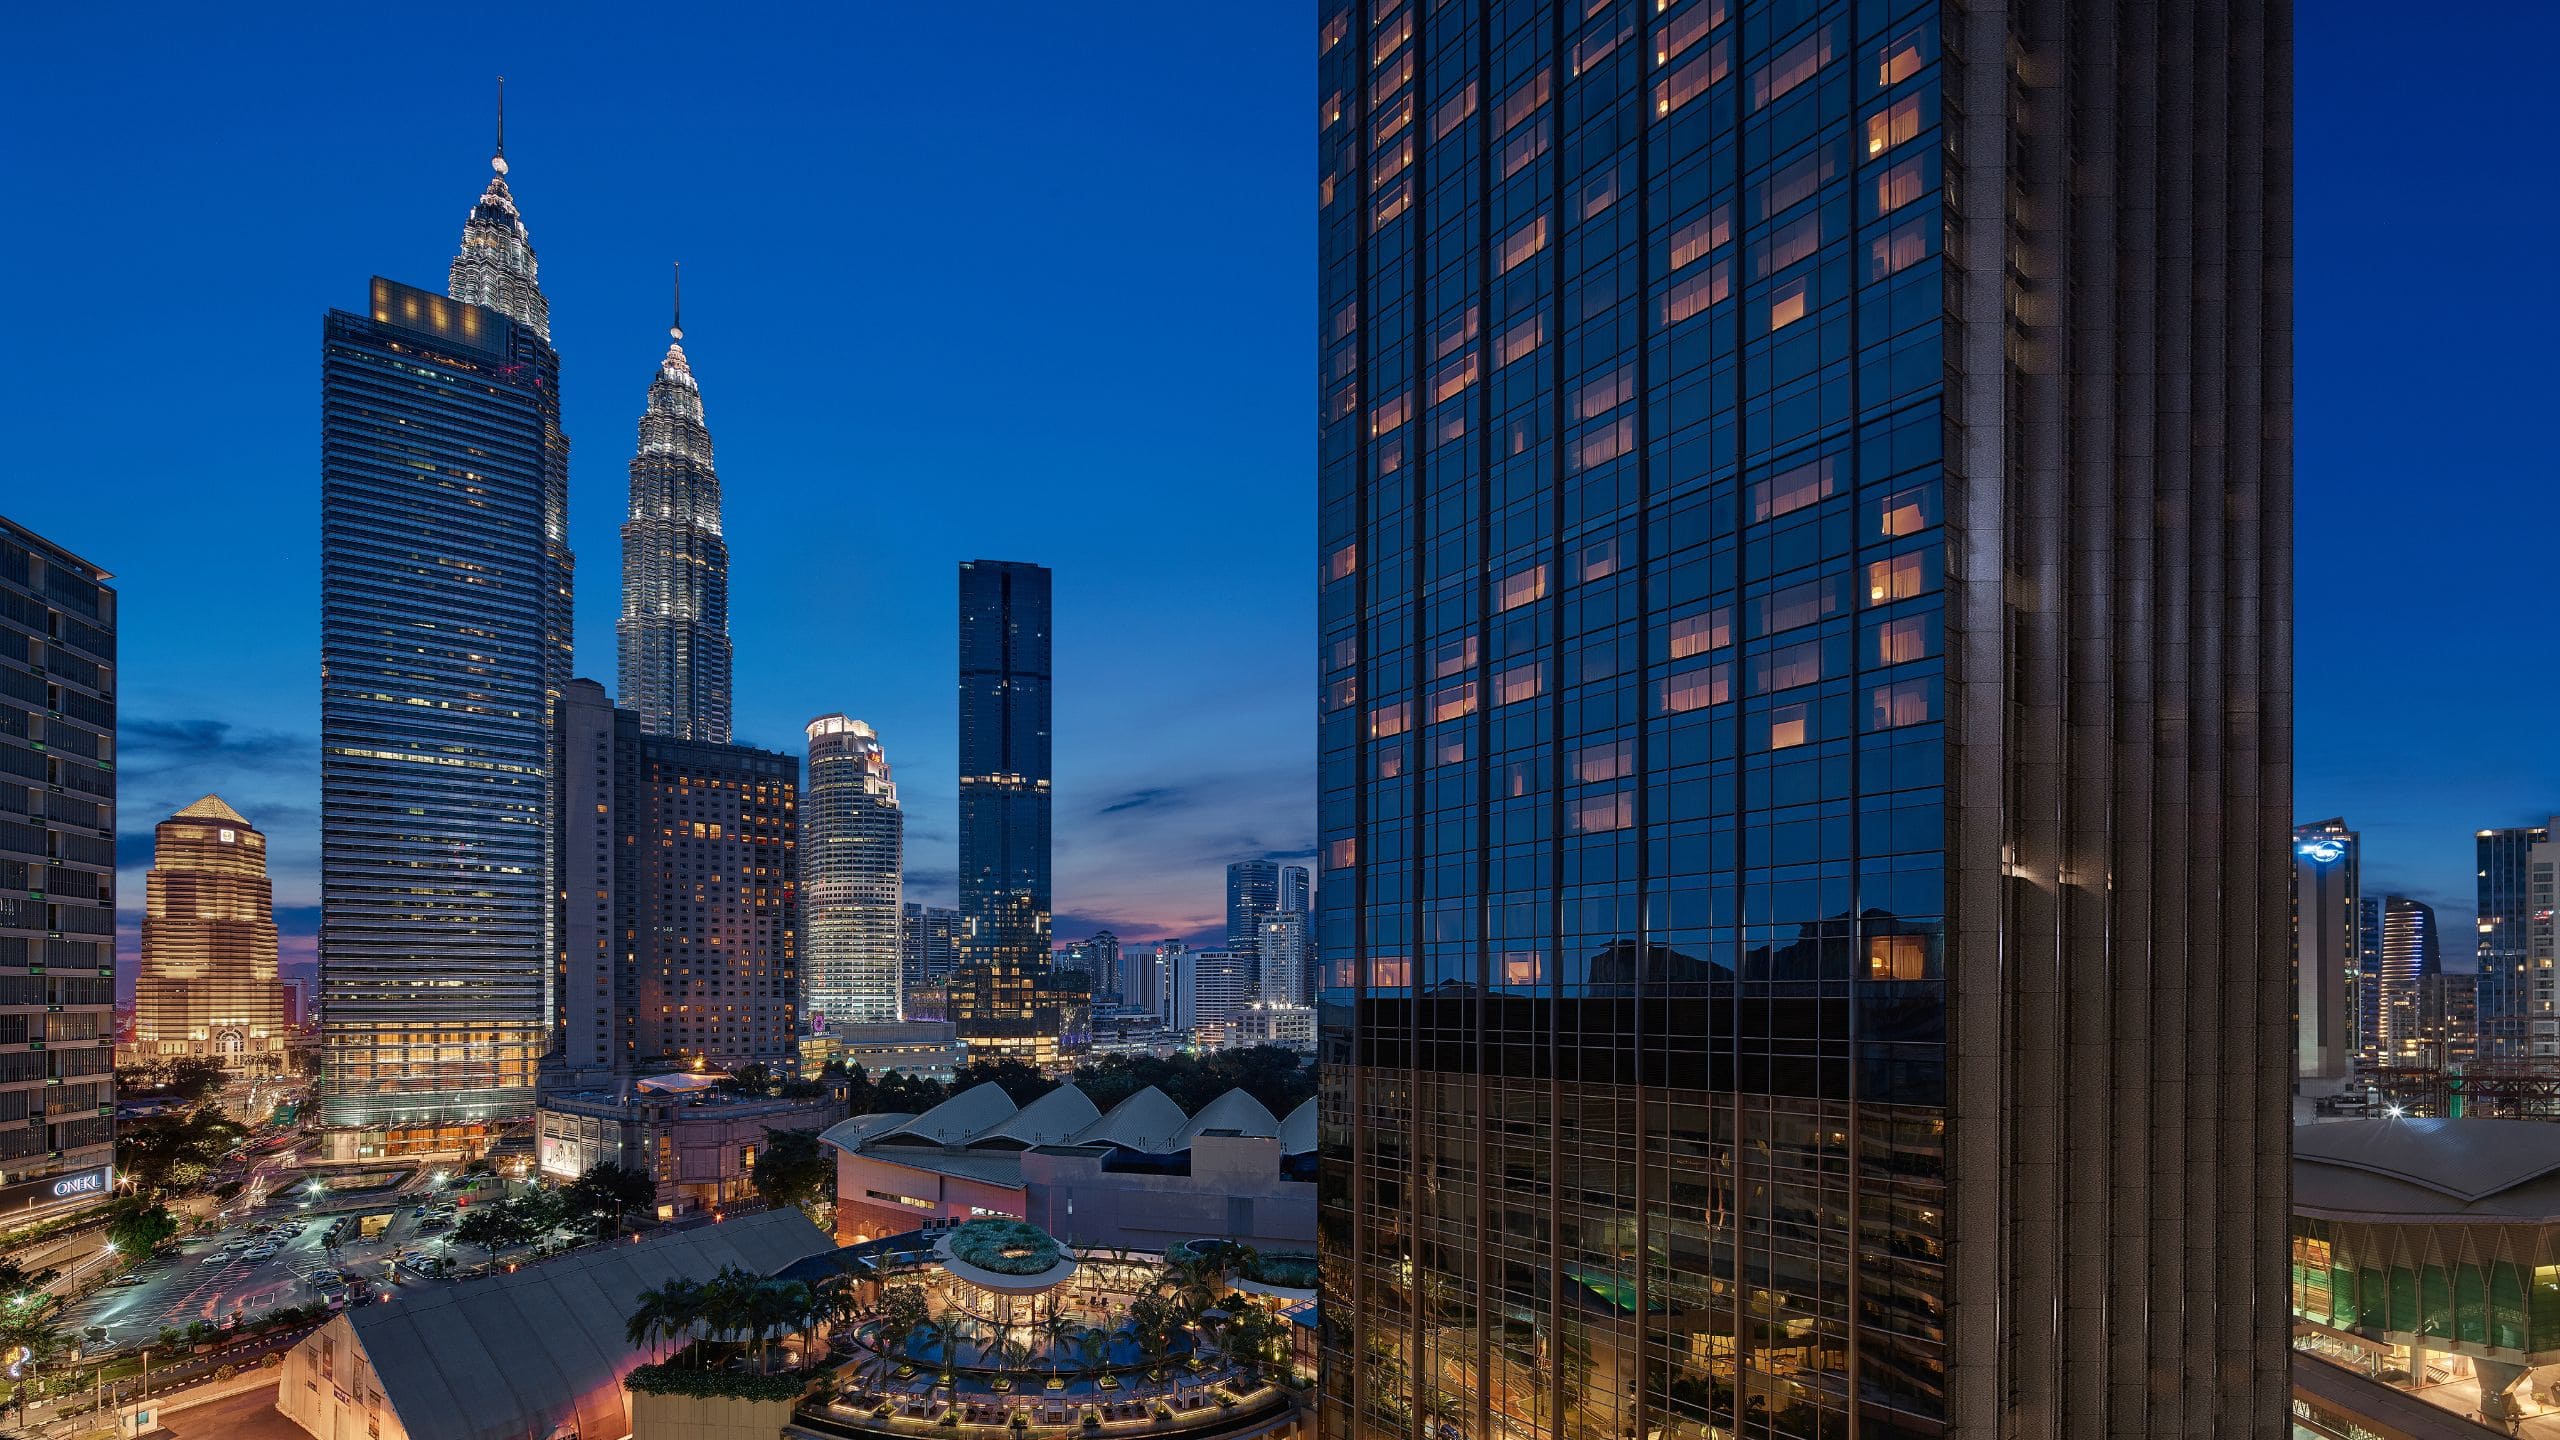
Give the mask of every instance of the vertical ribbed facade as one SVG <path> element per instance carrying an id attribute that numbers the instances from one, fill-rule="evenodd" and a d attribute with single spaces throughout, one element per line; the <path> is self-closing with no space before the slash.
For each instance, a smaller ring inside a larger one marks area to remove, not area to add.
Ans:
<path id="1" fill-rule="evenodd" d="M 803 841 L 800 852 L 803 973 L 807 982 L 803 1010 L 813 1027 L 824 1029 L 904 1019 L 902 977 L 903 815 L 884 748 L 871 726 L 839 714 L 818 717 L 807 724 L 806 788 L 801 807 Z"/>
<path id="2" fill-rule="evenodd" d="M 1626 0 L 1563 4 L 1331 2 L 1319 7 L 1319 957 L 1322 980 L 1323 1429 L 1328 1436 L 1751 1435 L 2052 1437 L 2282 1434 L 2290 1019 L 2290 7 L 2274 3 Z"/>
<path id="3" fill-rule="evenodd" d="M 16 1223 L 42 1210 L 104 1198 L 114 1147 L 116 785 L 118 596 L 106 571 L 0 516 L 0 1222 Z"/>
<path id="4" fill-rule="evenodd" d="M 567 684 L 569 561 L 565 543 L 566 441 L 559 428 L 558 359 L 536 326 L 542 313 L 503 285 L 499 295 L 532 321 L 376 278 L 369 313 L 330 312 L 324 327 L 322 417 L 321 1124 L 369 1134 L 361 1150 L 425 1153 L 475 1147 L 492 1121 L 530 1115 L 535 1064 L 550 1044 L 555 913 L 546 884 L 552 861 L 552 709 Z M 466 260 L 490 203 L 485 197 L 464 242 Z"/>
<path id="5" fill-rule="evenodd" d="M 153 865 L 146 875 L 146 904 L 134 1001 L 137 1052 L 148 1057 L 196 1056 L 216 1059 L 243 1073 L 274 1070 L 282 1066 L 287 1035 L 283 987 L 277 973 L 278 949 L 265 837 L 224 801 L 209 795 L 169 817 L 156 827 Z"/>
<path id="6" fill-rule="evenodd" d="M 700 392 L 681 344 L 679 329 L 651 385 L 629 474 L 629 509 L 623 528 L 622 614 L 618 622 L 620 704 L 638 714 L 646 733 L 724 745 L 731 739 L 732 652 L 728 629 L 728 554 L 722 534 L 720 490 Z"/>
<path id="7" fill-rule="evenodd" d="M 2533 932 L 2536 907 L 2531 880 L 2531 852 L 2551 838 L 2551 826 L 2491 828 L 2475 834 L 2479 1058 L 2506 1061 L 2560 1055 L 2560 1014 L 2553 1005 L 2551 972 L 2534 971 Z"/>

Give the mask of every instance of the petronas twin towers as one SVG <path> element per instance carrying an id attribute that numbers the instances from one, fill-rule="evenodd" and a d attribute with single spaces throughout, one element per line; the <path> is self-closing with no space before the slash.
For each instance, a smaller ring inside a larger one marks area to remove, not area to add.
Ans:
<path id="1" fill-rule="evenodd" d="M 731 647 L 727 627 L 728 554 L 721 528 L 720 493 L 700 392 L 683 349 L 679 299 L 669 347 L 650 389 L 629 474 L 629 511 L 623 530 L 623 611 L 617 626 L 621 704 L 639 715 L 645 732 L 725 745 L 731 739 Z"/>

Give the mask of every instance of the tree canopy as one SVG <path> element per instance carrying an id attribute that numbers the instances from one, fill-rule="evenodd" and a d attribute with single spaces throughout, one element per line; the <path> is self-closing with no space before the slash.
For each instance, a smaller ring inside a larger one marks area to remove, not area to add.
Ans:
<path id="1" fill-rule="evenodd" d="M 773 1207 L 797 1207 L 817 1221 L 834 1199 L 835 1169 L 832 1152 L 820 1142 L 816 1131 L 766 1129 L 766 1143 L 757 1153 L 751 1179 L 759 1194 Z"/>

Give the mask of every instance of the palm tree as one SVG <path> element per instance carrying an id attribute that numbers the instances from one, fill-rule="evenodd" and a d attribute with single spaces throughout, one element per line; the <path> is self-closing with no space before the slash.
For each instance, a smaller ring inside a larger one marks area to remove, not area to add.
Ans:
<path id="1" fill-rule="evenodd" d="M 699 1319 L 706 1328 L 706 1337 L 728 1345 L 738 1343 L 735 1338 L 746 1334 L 755 1321 L 750 1313 L 751 1289 L 757 1278 L 735 1267 L 724 1267 L 716 1276 L 703 1284 L 700 1299 Z"/>
<path id="2" fill-rule="evenodd" d="M 1099 1327 L 1083 1327 L 1076 1332 L 1073 1342 L 1079 1376 L 1083 1378 L 1098 1377 L 1108 1366 L 1110 1333 Z"/>

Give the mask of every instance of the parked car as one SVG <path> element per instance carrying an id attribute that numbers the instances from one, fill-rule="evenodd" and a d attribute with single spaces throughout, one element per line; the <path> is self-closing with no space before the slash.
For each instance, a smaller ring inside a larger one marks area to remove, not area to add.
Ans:
<path id="1" fill-rule="evenodd" d="M 234 1254 L 226 1250 L 215 1250 L 205 1255 L 200 1263 L 209 1266 L 228 1264 L 234 1258 Z"/>

